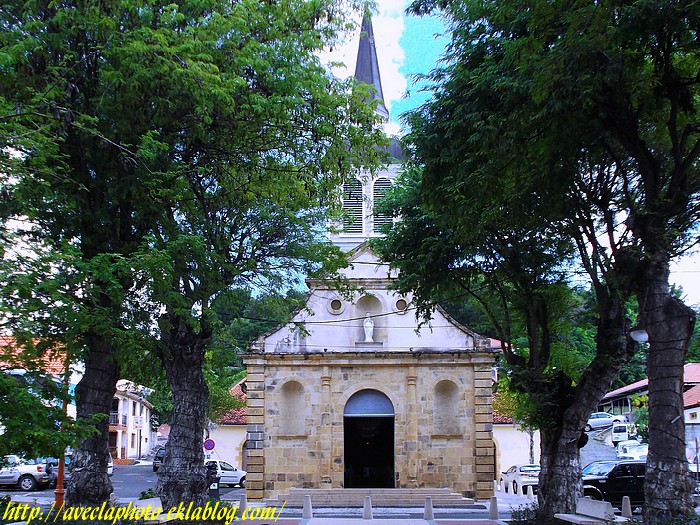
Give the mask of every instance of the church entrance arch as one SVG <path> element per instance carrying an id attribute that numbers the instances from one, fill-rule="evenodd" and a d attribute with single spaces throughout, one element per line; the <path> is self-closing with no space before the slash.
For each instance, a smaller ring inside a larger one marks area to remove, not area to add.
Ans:
<path id="1" fill-rule="evenodd" d="M 394 488 L 394 424 L 395 414 L 393 405 L 390 399 L 380 391 L 372 389 L 364 389 L 353 394 L 347 402 L 344 411 L 344 488 Z"/>

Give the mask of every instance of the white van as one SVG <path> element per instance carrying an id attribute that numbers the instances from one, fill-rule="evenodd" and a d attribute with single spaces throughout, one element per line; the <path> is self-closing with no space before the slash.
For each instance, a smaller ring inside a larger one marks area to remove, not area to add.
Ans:
<path id="1" fill-rule="evenodd" d="M 613 446 L 617 447 L 618 444 L 624 441 L 628 441 L 630 439 L 630 435 L 629 428 L 627 424 L 619 423 L 614 423 L 612 426 L 611 435 L 611 439 Z"/>

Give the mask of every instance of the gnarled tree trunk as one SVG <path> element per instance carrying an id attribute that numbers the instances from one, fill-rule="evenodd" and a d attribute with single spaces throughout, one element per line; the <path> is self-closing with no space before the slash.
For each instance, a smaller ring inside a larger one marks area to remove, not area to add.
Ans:
<path id="1" fill-rule="evenodd" d="M 77 419 L 82 420 L 98 415 L 99 419 L 96 424 L 97 433 L 81 441 L 73 456 L 71 465 L 72 473 L 66 488 L 66 504 L 70 506 L 94 506 L 108 500 L 113 489 L 107 470 L 109 454 L 109 415 L 119 375 L 119 368 L 116 358 L 117 353 L 111 342 L 106 341 L 102 336 L 93 335 L 88 337 L 88 352 L 85 362 L 85 373 L 76 388 Z"/>
<path id="2" fill-rule="evenodd" d="M 571 497 L 581 493 L 581 485 L 579 447 L 582 431 L 578 424 L 563 424 L 562 428 L 540 429 L 541 449 L 540 463 L 541 468 L 538 491 L 538 502 L 540 510 L 540 518 L 543 523 L 553 522 L 555 512 L 573 512 L 575 508 L 575 497 Z"/>
<path id="3" fill-rule="evenodd" d="M 691 490 L 686 454 L 683 393 L 684 389 L 683 371 L 688 347 L 695 323 L 695 313 L 679 300 L 670 295 L 668 283 L 669 271 L 668 262 L 663 262 L 648 270 L 648 287 L 639 295 L 639 303 L 642 309 L 641 321 L 649 336 L 649 352 L 647 358 L 647 365 L 649 381 L 648 405 L 649 413 L 649 448 L 645 484 L 645 523 L 654 523 L 661 518 L 694 512 L 690 496 Z"/>
<path id="4" fill-rule="evenodd" d="M 206 471 L 204 465 L 203 443 L 206 407 L 209 393 L 202 370 L 206 346 L 211 335 L 208 331 L 196 332 L 186 319 L 170 313 L 167 317 L 168 327 L 163 333 L 164 347 L 161 352 L 161 357 L 173 395 L 173 414 L 170 433 L 162 466 L 158 472 L 157 492 L 165 509 L 177 507 L 180 503 L 202 505 L 206 501 L 207 493 Z"/>
<path id="5" fill-rule="evenodd" d="M 571 513 L 575 511 L 576 499 L 582 496 L 581 470 L 579 449 L 588 441 L 583 432 L 587 419 L 612 385 L 621 367 L 633 355 L 637 345 L 628 336 L 629 324 L 622 299 L 611 297 L 601 288 L 597 292 L 600 319 L 597 334 L 597 355 L 585 371 L 575 389 L 562 382 L 556 387 L 562 402 L 559 406 L 560 419 L 557 424 L 541 429 L 541 471 L 539 479 L 538 502 L 541 523 L 555 523 L 554 513 Z"/>

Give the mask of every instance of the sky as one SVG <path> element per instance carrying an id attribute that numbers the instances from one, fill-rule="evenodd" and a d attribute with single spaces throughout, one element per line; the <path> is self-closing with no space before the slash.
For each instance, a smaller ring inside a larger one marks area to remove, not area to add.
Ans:
<path id="1" fill-rule="evenodd" d="M 403 0 L 378 0 L 377 9 L 372 19 L 386 108 L 390 114 L 390 122 L 386 130 L 391 134 L 400 134 L 403 127 L 401 115 L 407 111 L 418 107 L 428 99 L 429 94 L 420 90 L 413 81 L 413 75 L 428 73 L 437 65 L 443 50 L 449 40 L 440 20 L 430 17 L 419 17 L 404 14 L 410 2 Z M 671 282 L 682 287 L 686 304 L 693 305 L 700 305 L 700 252 L 684 257 L 672 266 Z M 358 13 L 358 30 L 330 55 L 330 60 L 343 62 L 346 68 L 335 68 L 335 73 L 342 78 L 353 75 L 359 38 L 360 15 Z"/>
<path id="2" fill-rule="evenodd" d="M 405 11 L 410 2 L 403 0 L 379 0 L 372 20 L 385 104 L 390 114 L 390 122 L 386 130 L 392 134 L 401 134 L 401 114 L 415 108 L 428 99 L 428 94 L 419 91 L 411 80 L 414 74 L 427 73 L 434 68 L 447 41 L 440 21 L 431 17 L 406 16 Z M 325 60 L 345 63 L 345 68 L 334 68 L 334 72 L 338 77 L 343 78 L 353 75 L 359 41 L 361 14 L 357 14 L 358 29 L 330 53 L 324 56 Z"/>

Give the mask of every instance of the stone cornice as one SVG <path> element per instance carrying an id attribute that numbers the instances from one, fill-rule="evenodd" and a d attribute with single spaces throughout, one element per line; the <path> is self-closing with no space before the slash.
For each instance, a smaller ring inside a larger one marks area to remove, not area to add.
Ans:
<path id="1" fill-rule="evenodd" d="M 371 367 L 378 366 L 404 366 L 408 363 L 413 364 L 447 362 L 458 364 L 475 364 L 490 365 L 494 362 L 496 354 L 492 352 L 480 352 L 460 350 L 433 352 L 424 349 L 411 352 L 363 352 L 345 351 L 341 353 L 327 352 L 301 353 L 294 354 L 283 353 L 248 354 L 242 357 L 245 365 L 307 365 L 313 364 L 317 366 L 332 365 L 341 365 Z"/>

